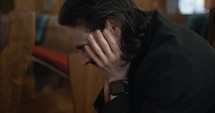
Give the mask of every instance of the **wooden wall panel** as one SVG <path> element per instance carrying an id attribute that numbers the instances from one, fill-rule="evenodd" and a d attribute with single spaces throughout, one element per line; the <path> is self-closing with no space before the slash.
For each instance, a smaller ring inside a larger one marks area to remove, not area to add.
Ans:
<path id="1" fill-rule="evenodd" d="M 206 0 L 206 8 L 208 9 L 215 8 L 215 0 Z"/>
<path id="2" fill-rule="evenodd" d="M 159 12 L 164 12 L 166 8 L 165 9 L 166 0 L 134 0 L 135 4 L 139 7 L 144 10 L 156 10 L 154 9 L 161 11 Z"/>
<path id="3" fill-rule="evenodd" d="M 41 13 L 44 14 L 42 13 L 49 14 L 58 14 L 61 7 L 65 0 L 34 0 L 35 4 L 35 9 L 37 13 Z"/>
<path id="4" fill-rule="evenodd" d="M 1 0 L 1 5 L 0 3 L 1 8 L 0 9 L 2 9 L 4 13 L 9 13 L 7 12 L 13 10 L 11 9 L 16 9 L 20 10 L 20 9 L 24 10 L 23 9 L 27 10 L 34 11 L 39 14 L 58 14 L 60 9 L 60 8 L 64 2 L 66 0 L 8 0 L 10 1 L 6 0 Z"/>
<path id="5" fill-rule="evenodd" d="M 15 9 L 18 10 L 24 10 L 22 9 L 26 10 L 35 11 L 35 1 L 33 0 L 14 0 L 15 5 Z"/>

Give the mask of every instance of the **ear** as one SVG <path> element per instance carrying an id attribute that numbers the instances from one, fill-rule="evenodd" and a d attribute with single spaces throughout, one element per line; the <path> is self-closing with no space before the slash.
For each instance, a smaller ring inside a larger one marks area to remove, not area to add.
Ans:
<path id="1" fill-rule="evenodd" d="M 114 19 L 108 18 L 106 21 L 106 27 L 105 28 L 110 30 L 115 36 L 120 37 L 121 35 L 121 27 L 119 22 Z"/>

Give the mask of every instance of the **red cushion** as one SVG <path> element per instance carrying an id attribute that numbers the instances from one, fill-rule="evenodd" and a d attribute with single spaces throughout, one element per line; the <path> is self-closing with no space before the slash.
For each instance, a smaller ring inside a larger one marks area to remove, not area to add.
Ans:
<path id="1" fill-rule="evenodd" d="M 38 58 L 52 65 L 62 71 L 68 74 L 69 70 L 68 72 L 68 54 L 61 52 L 57 51 L 53 49 L 48 48 L 43 46 L 37 46 L 39 45 L 35 46 L 34 45 L 33 51 L 33 55 Z"/>

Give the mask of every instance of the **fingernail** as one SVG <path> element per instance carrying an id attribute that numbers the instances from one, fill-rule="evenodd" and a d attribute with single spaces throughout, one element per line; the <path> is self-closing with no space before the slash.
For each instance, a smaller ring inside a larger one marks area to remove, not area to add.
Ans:
<path id="1" fill-rule="evenodd" d="M 107 29 L 104 29 L 103 32 L 106 33 L 107 33 Z"/>
<path id="2" fill-rule="evenodd" d="M 90 40 L 91 38 L 91 34 L 87 36 L 87 39 Z"/>
<path id="3" fill-rule="evenodd" d="M 99 34 L 100 34 L 100 30 L 96 30 L 96 33 Z"/>
<path id="4" fill-rule="evenodd" d="M 84 47 L 85 49 L 88 48 L 88 45 L 85 45 Z"/>

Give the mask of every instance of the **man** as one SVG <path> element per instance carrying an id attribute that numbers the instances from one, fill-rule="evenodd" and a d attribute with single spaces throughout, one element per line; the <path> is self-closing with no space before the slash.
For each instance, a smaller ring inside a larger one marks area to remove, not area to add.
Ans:
<path id="1" fill-rule="evenodd" d="M 215 56 L 214 49 L 200 36 L 188 29 L 179 27 L 169 22 L 165 19 L 156 11 L 149 11 L 151 12 L 142 11 L 135 6 L 132 0 L 67 0 L 62 7 L 59 17 L 59 23 L 65 26 L 65 29 L 73 45 L 80 51 L 81 61 L 85 64 L 94 64 L 103 74 L 106 82 L 102 91 L 95 102 L 95 107 L 99 113 L 214 113 L 215 105 L 215 88 L 214 84 L 215 80 Z"/>

